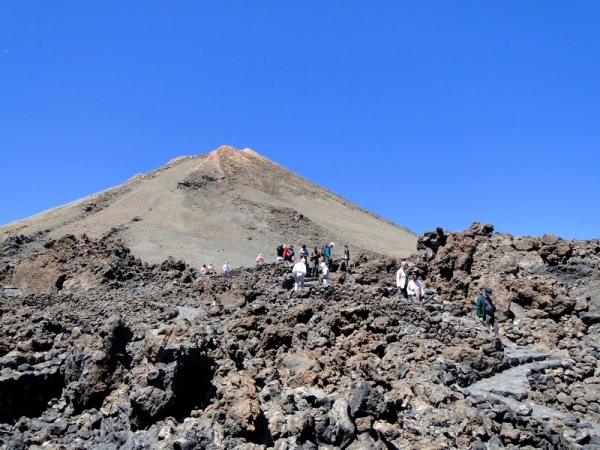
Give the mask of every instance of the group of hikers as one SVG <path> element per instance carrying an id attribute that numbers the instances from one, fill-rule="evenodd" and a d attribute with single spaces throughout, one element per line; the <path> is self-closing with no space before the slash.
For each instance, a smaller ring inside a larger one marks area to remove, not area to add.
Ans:
<path id="1" fill-rule="evenodd" d="M 211 263 L 207 265 L 205 263 L 200 270 L 201 273 L 212 273 L 214 269 L 214 265 Z"/>
<path id="2" fill-rule="evenodd" d="M 332 253 L 336 243 L 332 242 L 323 246 L 320 251 L 316 245 L 311 253 L 304 243 L 299 252 L 299 260 L 295 263 L 296 257 L 293 245 L 288 246 L 281 243 L 276 249 L 276 262 L 286 262 L 293 264 L 292 273 L 294 280 L 294 290 L 303 289 L 306 276 L 318 278 L 324 287 L 329 285 L 329 274 L 334 265 Z M 396 274 L 396 283 L 400 297 L 406 299 L 410 298 L 421 302 L 425 300 L 423 285 L 419 280 L 419 274 L 417 270 L 409 271 L 407 263 L 403 260 Z M 492 301 L 492 289 L 488 287 L 484 289 L 481 295 L 477 298 L 475 310 L 478 317 L 487 329 L 498 335 L 498 325 L 495 318 L 495 307 Z M 340 270 L 350 273 L 350 253 L 347 245 L 345 244 L 343 257 L 338 266 Z M 255 260 L 258 266 L 266 263 L 263 256 L 260 252 Z M 204 265 L 200 272 L 209 273 L 213 268 L 213 264 Z M 223 273 L 229 273 L 231 269 L 227 261 L 222 267 Z"/>
<path id="3" fill-rule="evenodd" d="M 323 286 L 329 286 L 329 272 L 332 270 L 340 270 L 350 273 L 350 252 L 347 244 L 345 245 L 342 259 L 337 263 L 333 260 L 332 253 L 336 243 L 332 242 L 322 246 L 320 251 L 316 245 L 310 253 L 306 244 L 302 244 L 296 262 L 296 253 L 293 245 L 289 245 L 282 244 L 276 247 L 276 262 L 283 263 L 289 263 L 292 267 L 292 272 L 295 282 L 295 290 L 304 287 L 304 281 L 305 277 L 316 277 Z M 264 265 L 266 261 L 262 253 L 258 253 L 255 261 L 258 267 Z M 223 273 L 229 273 L 231 269 L 226 261 L 223 267 Z"/>
<path id="4" fill-rule="evenodd" d="M 409 274 L 407 267 L 407 263 L 403 261 L 399 269 L 396 274 L 396 282 L 400 297 L 406 299 L 411 298 L 420 301 L 424 301 L 424 294 L 423 287 L 419 279 L 419 275 L 417 271 L 413 271 Z M 493 332 L 494 334 L 498 334 L 498 325 L 495 316 L 495 307 L 492 301 L 492 289 L 488 287 L 482 290 L 482 294 L 477 299 L 475 309 L 477 315 L 486 328 Z"/>
<path id="5" fill-rule="evenodd" d="M 277 262 L 287 262 L 293 264 L 292 271 L 292 275 L 294 279 L 294 289 L 296 290 L 304 288 L 304 280 L 306 276 L 318 278 L 320 283 L 324 286 L 329 286 L 329 273 L 334 267 L 334 262 L 332 257 L 333 249 L 336 243 L 332 242 L 323 246 L 320 251 L 316 245 L 310 253 L 305 243 L 302 245 L 299 254 L 299 258 L 297 262 L 295 252 L 293 245 L 289 246 L 282 244 L 276 248 Z M 350 253 L 347 245 L 345 245 L 343 257 L 339 265 L 339 269 L 350 273 Z"/>
<path id="6" fill-rule="evenodd" d="M 336 243 L 332 242 L 329 244 L 323 245 L 320 250 L 316 245 L 310 253 L 306 244 L 303 244 L 299 252 L 299 260 L 303 262 L 306 266 L 306 273 L 310 276 L 318 276 L 319 269 L 324 263 L 329 270 L 333 270 L 334 262 L 332 257 L 333 249 Z M 276 262 L 288 262 L 292 264 L 296 263 L 296 254 L 293 245 L 280 244 L 276 249 Z M 350 272 L 350 254 L 347 244 L 344 247 L 344 253 L 339 265 L 340 270 Z M 319 265 L 319 263 L 322 257 L 322 261 Z"/>
<path id="7" fill-rule="evenodd" d="M 405 298 L 413 298 L 419 301 L 424 301 L 424 293 L 422 284 L 418 279 L 419 276 L 417 271 L 413 271 L 409 276 L 407 269 L 407 264 L 404 260 L 396 274 L 396 282 L 399 292 L 400 297 Z"/>

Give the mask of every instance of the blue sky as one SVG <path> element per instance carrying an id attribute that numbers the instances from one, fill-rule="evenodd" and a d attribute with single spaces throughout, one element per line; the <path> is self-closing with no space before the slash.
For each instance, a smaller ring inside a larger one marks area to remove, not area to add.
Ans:
<path id="1" fill-rule="evenodd" d="M 453 230 L 465 229 L 473 221 L 492 222 L 497 230 L 519 235 L 553 233 L 569 239 L 598 237 L 600 157 L 600 2 L 516 1 L 430 1 L 229 2 L 5 1 L 0 2 L 0 224 L 11 222 L 119 184 L 137 173 L 154 170 L 176 156 L 206 153 L 223 144 L 252 149 L 295 172 L 419 234 L 438 226 Z"/>

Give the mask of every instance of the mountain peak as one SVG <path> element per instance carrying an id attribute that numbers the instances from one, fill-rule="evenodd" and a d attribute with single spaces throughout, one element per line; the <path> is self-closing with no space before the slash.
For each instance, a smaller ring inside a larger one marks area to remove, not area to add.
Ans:
<path id="1" fill-rule="evenodd" d="M 223 145 L 210 152 L 209 151 L 209 155 L 216 155 L 214 154 L 222 155 L 235 153 L 240 151 L 239 150 L 232 146 L 227 145 Z"/>
<path id="2" fill-rule="evenodd" d="M 250 148 L 246 148 L 239 150 L 232 146 L 224 145 L 214 150 L 208 154 L 210 157 L 217 158 L 241 158 L 257 158 L 265 160 L 269 160 Z"/>
<path id="3" fill-rule="evenodd" d="M 415 234 L 360 207 L 292 172 L 249 148 L 239 150 L 231 146 L 222 146 L 210 152 L 192 157 L 177 158 L 166 165 L 143 176 L 138 176 L 119 186 L 23 220 L 0 227 L 0 237 L 22 234 L 46 233 L 49 238 L 59 238 L 67 234 L 101 237 L 110 232 L 122 239 L 135 255 L 150 263 L 159 263 L 172 256 L 197 267 L 210 262 L 221 263 L 227 260 L 233 266 L 252 265 L 259 251 L 268 260 L 275 260 L 274 248 L 282 242 L 307 245 L 311 248 L 331 241 L 348 243 L 353 252 L 368 251 L 382 255 L 405 256 L 415 251 L 417 238 Z"/>

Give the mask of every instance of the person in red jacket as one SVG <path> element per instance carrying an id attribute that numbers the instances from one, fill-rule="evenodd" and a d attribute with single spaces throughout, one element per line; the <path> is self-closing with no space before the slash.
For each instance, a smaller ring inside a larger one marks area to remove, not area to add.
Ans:
<path id="1" fill-rule="evenodd" d="M 283 259 L 284 261 L 288 261 L 289 257 L 289 253 L 290 249 L 288 245 L 284 245 L 283 252 Z"/>

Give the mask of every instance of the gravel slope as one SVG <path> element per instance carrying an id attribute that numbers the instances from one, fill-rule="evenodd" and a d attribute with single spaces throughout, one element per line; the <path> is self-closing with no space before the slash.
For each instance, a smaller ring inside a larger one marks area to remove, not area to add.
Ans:
<path id="1" fill-rule="evenodd" d="M 253 265 L 257 253 L 262 252 L 267 261 L 274 260 L 274 248 L 279 244 L 319 246 L 332 241 L 338 243 L 333 256 L 341 257 L 342 244 L 348 243 L 353 254 L 363 251 L 398 257 L 407 256 L 416 249 L 417 235 L 364 209 L 268 160 L 250 149 L 238 150 L 231 147 L 221 147 L 215 151 L 197 156 L 178 158 L 150 173 L 137 175 L 119 186 L 16 222 L 0 227 L 0 240 L 16 234 L 33 235 L 39 233 L 51 238 L 57 238 L 66 234 L 86 235 L 97 238 L 110 233 L 122 239 L 131 250 L 145 261 L 157 264 L 170 255 L 197 267 L 213 261 L 218 267 L 227 259 L 233 267 Z"/>

